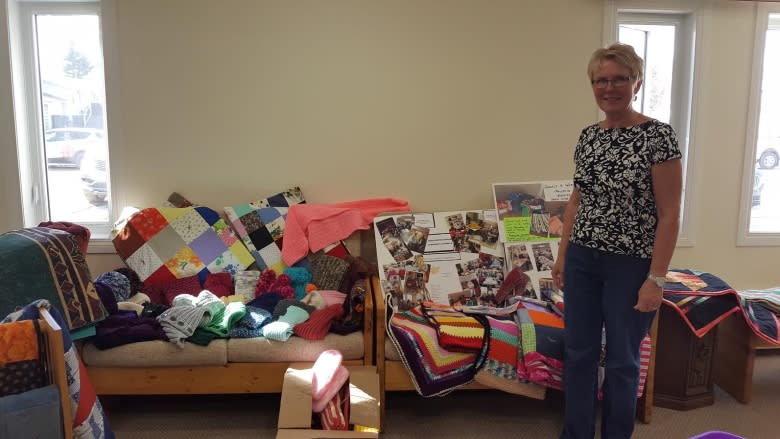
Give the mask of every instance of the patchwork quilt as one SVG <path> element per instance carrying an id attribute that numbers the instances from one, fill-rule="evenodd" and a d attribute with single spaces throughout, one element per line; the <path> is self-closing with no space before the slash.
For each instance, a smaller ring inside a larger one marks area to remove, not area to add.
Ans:
<path id="1" fill-rule="evenodd" d="M 738 292 L 740 306 L 744 317 L 748 325 L 753 331 L 757 335 L 764 340 L 775 345 L 780 345 L 780 320 L 778 316 L 780 313 L 780 286 L 767 289 L 759 290 L 747 290 Z"/>
<path id="2" fill-rule="evenodd" d="M 224 210 L 232 226 L 244 244 L 251 254 L 260 270 L 270 268 L 279 274 L 283 273 L 284 265 L 281 253 L 285 223 L 288 209 L 290 205 L 305 203 L 304 197 L 299 187 L 294 187 L 270 197 L 249 203 L 225 207 Z"/>
<path id="3" fill-rule="evenodd" d="M 666 276 L 667 282 L 664 288 L 663 303 L 673 308 L 696 336 L 702 337 L 720 322 L 733 313 L 739 312 L 740 307 L 736 291 L 720 278 L 714 274 L 686 269 L 670 269 Z"/>
<path id="4" fill-rule="evenodd" d="M 62 314 L 65 320 L 65 327 L 74 330 L 91 325 L 105 318 L 107 313 L 91 280 L 91 275 L 84 256 L 81 251 L 78 237 L 65 231 L 43 227 L 33 227 L 0 234 L 0 315 L 5 315 L 37 299 L 45 299 L 56 307 Z"/>
<path id="5" fill-rule="evenodd" d="M 73 437 L 77 439 L 113 439 L 115 436 L 93 387 L 70 336 L 70 332 L 66 329 L 65 320 L 56 308 L 52 308 L 46 300 L 38 300 L 25 306 L 19 311 L 8 315 L 2 322 L 4 323 L 40 319 L 39 306 L 49 309 L 51 315 L 62 329 L 66 375 L 69 390 L 71 413 L 63 414 L 73 419 Z"/>
<path id="6" fill-rule="evenodd" d="M 235 234 L 228 224 L 213 210 L 206 207 L 187 207 L 183 208 L 145 208 L 128 219 L 122 228 L 114 233 L 113 243 L 118 254 L 125 262 L 129 268 L 133 269 L 144 283 L 159 284 L 195 275 L 199 276 L 202 284 L 209 273 L 228 272 L 232 274 L 245 269 L 254 262 L 252 257 L 244 244 Z"/>

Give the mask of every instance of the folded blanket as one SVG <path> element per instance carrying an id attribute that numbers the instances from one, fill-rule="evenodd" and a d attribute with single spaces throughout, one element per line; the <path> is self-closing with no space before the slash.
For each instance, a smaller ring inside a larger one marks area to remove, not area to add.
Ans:
<path id="1" fill-rule="evenodd" d="M 478 364 L 483 364 L 487 351 L 486 345 L 481 353 L 470 353 L 447 351 L 439 345 L 436 332 L 417 306 L 407 311 L 393 313 L 392 308 L 388 306 L 388 336 L 398 350 L 402 362 L 409 372 L 411 380 L 419 394 L 423 396 L 434 396 L 446 394 L 474 380 Z"/>

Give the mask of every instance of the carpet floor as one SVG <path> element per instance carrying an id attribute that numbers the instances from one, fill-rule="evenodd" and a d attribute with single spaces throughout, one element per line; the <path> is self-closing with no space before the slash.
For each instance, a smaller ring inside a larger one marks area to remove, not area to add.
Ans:
<path id="1" fill-rule="evenodd" d="M 386 439 L 434 439 L 501 438 L 548 439 L 557 438 L 561 428 L 563 405 L 560 392 L 549 391 L 546 400 L 540 401 L 495 391 L 458 391 L 442 398 L 423 398 L 412 392 L 391 392 L 386 395 L 386 431 L 380 437 Z M 101 399 L 106 407 L 110 423 L 119 439 L 209 439 L 222 438 L 239 439 L 275 438 L 279 399 L 277 394 L 254 395 L 181 396 L 165 397 L 114 397 Z M 715 388 L 713 405 L 687 411 L 678 411 L 655 407 L 651 424 L 636 424 L 634 439 L 685 439 L 709 431 L 726 431 L 751 439 L 770 439 L 779 437 L 774 419 L 780 409 L 780 355 L 777 351 L 764 351 L 756 360 L 753 384 L 753 401 L 748 405 L 741 404 L 719 388 Z"/>

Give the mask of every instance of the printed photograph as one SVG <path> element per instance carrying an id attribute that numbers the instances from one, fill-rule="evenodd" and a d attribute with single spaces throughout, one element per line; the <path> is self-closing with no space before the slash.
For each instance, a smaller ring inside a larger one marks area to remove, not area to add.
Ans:
<path id="1" fill-rule="evenodd" d="M 524 272 L 533 271 L 534 267 L 527 249 L 526 244 L 508 244 L 506 247 L 506 253 L 510 266 L 507 268 L 510 270 L 515 267 L 519 267 Z"/>
<path id="2" fill-rule="evenodd" d="M 429 233 L 429 229 L 427 228 L 416 226 L 412 226 L 410 227 L 401 229 L 401 238 L 409 250 L 419 253 L 424 253 L 426 246 Z"/>
<path id="3" fill-rule="evenodd" d="M 463 252 L 467 250 L 466 241 L 467 231 L 464 222 L 462 214 L 456 214 L 446 217 L 446 220 L 449 227 L 449 234 L 456 252 Z"/>
<path id="4" fill-rule="evenodd" d="M 534 259 L 536 262 L 536 268 L 538 272 L 551 271 L 555 262 L 554 260 L 552 248 L 549 242 L 542 243 L 531 244 Z"/>

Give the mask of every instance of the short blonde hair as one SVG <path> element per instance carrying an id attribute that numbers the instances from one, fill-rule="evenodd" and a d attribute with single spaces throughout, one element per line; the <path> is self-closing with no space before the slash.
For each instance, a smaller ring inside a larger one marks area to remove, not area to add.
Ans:
<path id="1" fill-rule="evenodd" d="M 587 72 L 590 79 L 594 79 L 594 76 L 600 68 L 602 63 L 606 61 L 613 61 L 629 69 L 631 77 L 639 80 L 643 80 L 644 62 L 636 53 L 633 47 L 627 44 L 621 43 L 615 43 L 605 48 L 597 49 L 592 55 L 587 68 Z"/>

